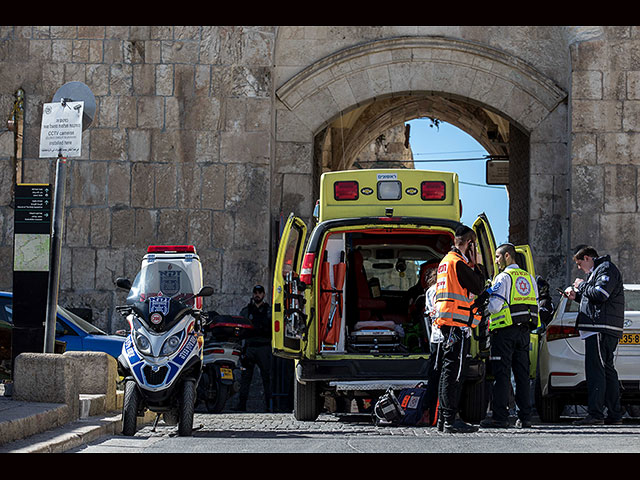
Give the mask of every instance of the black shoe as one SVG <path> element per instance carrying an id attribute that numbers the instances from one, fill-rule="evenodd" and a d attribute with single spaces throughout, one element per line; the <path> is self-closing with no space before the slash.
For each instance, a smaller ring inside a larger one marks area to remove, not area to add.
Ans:
<path id="1" fill-rule="evenodd" d="M 515 426 L 517 428 L 531 428 L 532 426 L 532 424 L 530 420 L 517 419 Z"/>
<path id="2" fill-rule="evenodd" d="M 480 422 L 480 427 L 485 428 L 508 428 L 509 426 L 509 421 L 507 420 L 500 420 L 494 419 L 491 417 L 487 417 Z"/>
<path id="3" fill-rule="evenodd" d="M 584 425 L 604 425 L 605 422 L 604 419 L 599 419 L 594 417 L 590 415 L 588 415 L 588 416 L 573 422 L 573 425 L 583 426 Z"/>
<path id="4" fill-rule="evenodd" d="M 451 433 L 472 433 L 478 430 L 478 426 L 471 425 L 466 423 L 461 420 L 457 420 L 452 423 L 445 420 L 443 428 L 444 432 Z"/>
<path id="5" fill-rule="evenodd" d="M 443 432 L 444 428 L 444 420 L 442 416 L 440 414 L 437 418 L 437 429 L 439 432 Z"/>
<path id="6" fill-rule="evenodd" d="M 237 412 L 245 412 L 247 411 L 246 406 L 242 407 L 244 406 L 235 405 L 237 406 L 232 407 L 231 410 Z"/>
<path id="7" fill-rule="evenodd" d="M 604 423 L 607 425 L 621 425 L 623 422 L 621 418 L 610 418 L 608 417 L 604 419 Z"/>

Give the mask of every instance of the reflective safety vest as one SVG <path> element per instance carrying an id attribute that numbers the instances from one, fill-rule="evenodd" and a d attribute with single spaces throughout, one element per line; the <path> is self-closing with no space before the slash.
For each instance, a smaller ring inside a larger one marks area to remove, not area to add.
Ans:
<path id="1" fill-rule="evenodd" d="M 515 324 L 519 324 L 528 323 L 531 329 L 537 328 L 540 324 L 536 294 L 533 285 L 534 280 L 531 274 L 520 268 L 514 268 L 503 271 L 509 276 L 511 281 L 509 301 L 504 303 L 502 309 L 495 313 L 490 315 L 489 330 L 493 330 L 506 327 Z"/>
<path id="2" fill-rule="evenodd" d="M 456 266 L 458 262 L 463 262 L 468 265 L 468 264 L 460 254 L 450 251 L 442 260 L 438 267 L 436 289 L 435 305 L 436 309 L 434 321 L 436 325 L 465 326 L 476 327 L 481 321 L 481 315 L 471 315 L 471 308 L 475 295 L 471 293 L 460 285 L 456 272 Z"/>

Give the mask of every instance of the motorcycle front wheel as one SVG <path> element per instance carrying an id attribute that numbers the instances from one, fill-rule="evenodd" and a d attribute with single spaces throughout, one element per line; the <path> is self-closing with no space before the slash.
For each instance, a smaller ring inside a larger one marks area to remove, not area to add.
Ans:
<path id="1" fill-rule="evenodd" d="M 131 436 L 135 435 L 137 427 L 137 416 L 140 399 L 140 393 L 135 382 L 133 381 L 127 381 L 125 384 L 123 404 L 122 423 L 122 433 L 126 436 Z"/>
<path id="2" fill-rule="evenodd" d="M 182 385 L 182 389 L 180 399 L 179 413 L 178 432 L 179 436 L 192 436 L 194 414 L 196 395 L 196 383 L 192 380 L 185 380 Z"/>

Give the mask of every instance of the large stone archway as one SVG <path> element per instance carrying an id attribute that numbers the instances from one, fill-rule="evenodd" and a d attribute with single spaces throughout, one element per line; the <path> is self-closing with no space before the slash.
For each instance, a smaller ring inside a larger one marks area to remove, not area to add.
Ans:
<path id="1" fill-rule="evenodd" d="M 380 112 L 362 125 L 361 132 L 353 132 L 350 148 L 356 149 L 376 133 L 375 122 L 385 126 L 394 115 L 409 119 L 428 108 L 429 102 L 448 106 L 451 113 L 459 106 L 468 114 L 449 118 L 449 122 L 463 124 L 462 128 L 480 141 L 485 139 L 487 122 L 480 128 L 483 124 L 469 112 L 476 110 L 484 115 L 507 120 L 509 128 L 510 158 L 521 162 L 519 172 L 525 172 L 526 187 L 518 190 L 528 211 L 527 222 L 521 239 L 536 245 L 537 272 L 559 283 L 564 282 L 565 266 L 564 252 L 569 238 L 566 192 L 568 168 L 566 93 L 551 80 L 527 63 L 512 54 L 479 43 L 450 38 L 414 36 L 383 39 L 340 50 L 321 59 L 303 69 L 276 88 L 275 147 L 272 175 L 272 214 L 294 212 L 309 219 L 316 198 L 319 168 L 314 137 L 338 120 L 350 117 L 354 126 L 357 115 L 376 107 Z"/>

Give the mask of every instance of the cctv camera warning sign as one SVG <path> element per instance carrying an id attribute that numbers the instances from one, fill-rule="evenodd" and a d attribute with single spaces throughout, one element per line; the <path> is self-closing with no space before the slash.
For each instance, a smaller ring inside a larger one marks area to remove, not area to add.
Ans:
<path id="1" fill-rule="evenodd" d="M 79 157 L 81 154 L 82 132 L 82 125 L 84 101 L 74 102 L 66 102 L 48 103 L 43 105 L 43 110 L 40 140 L 40 158 L 65 157 Z"/>

